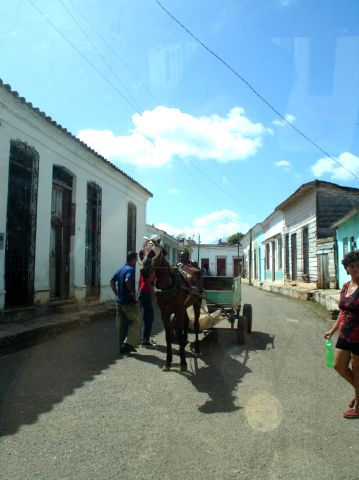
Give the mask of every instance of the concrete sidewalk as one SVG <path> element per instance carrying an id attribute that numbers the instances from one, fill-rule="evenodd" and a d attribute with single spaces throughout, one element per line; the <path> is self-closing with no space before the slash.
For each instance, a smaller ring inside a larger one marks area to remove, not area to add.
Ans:
<path id="1" fill-rule="evenodd" d="M 334 289 L 314 289 L 310 286 L 306 287 L 305 284 L 285 284 L 273 282 L 260 282 L 256 280 L 252 280 L 252 285 L 258 288 L 275 293 L 291 297 L 299 300 L 308 301 L 313 301 L 325 307 L 330 313 L 333 319 L 336 319 L 339 312 L 338 305 L 340 290 Z M 249 284 L 249 280 L 246 278 L 241 281 L 246 284 Z"/>
<path id="2" fill-rule="evenodd" d="M 86 324 L 96 320 L 100 320 L 112 316 L 115 318 L 115 301 L 105 303 L 92 305 L 80 306 L 76 304 L 60 307 L 58 312 L 50 313 L 42 315 L 34 315 L 30 313 L 28 316 L 23 316 L 22 320 L 5 319 L 0 322 L 0 349 L 8 347 L 29 340 L 38 338 L 40 336 L 54 334 L 77 326 Z"/>

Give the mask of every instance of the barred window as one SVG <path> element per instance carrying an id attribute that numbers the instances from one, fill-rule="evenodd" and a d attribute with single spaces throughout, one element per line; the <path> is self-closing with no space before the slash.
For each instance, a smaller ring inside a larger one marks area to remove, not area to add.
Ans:
<path id="1" fill-rule="evenodd" d="M 126 253 L 130 251 L 136 251 L 136 230 L 137 210 L 136 206 L 133 202 L 129 202 L 128 205 L 128 211 L 127 234 L 127 251 Z"/>

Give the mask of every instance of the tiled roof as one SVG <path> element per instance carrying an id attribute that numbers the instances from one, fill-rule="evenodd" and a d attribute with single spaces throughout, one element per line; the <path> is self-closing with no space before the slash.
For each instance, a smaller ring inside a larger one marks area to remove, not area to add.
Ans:
<path id="1" fill-rule="evenodd" d="M 69 131 L 50 117 L 38 108 L 33 106 L 31 102 L 28 102 L 25 98 L 20 96 L 18 92 L 13 90 L 9 84 L 5 84 L 0 78 L 0 88 L 3 88 L 19 101 L 24 104 L 41 117 L 56 128 L 68 136 L 72 140 L 79 144 L 94 155 L 101 161 L 105 163 L 113 169 L 128 179 L 134 184 L 139 187 L 146 192 L 150 197 L 154 195 L 144 187 L 142 185 L 113 164 L 104 157 L 99 154 L 85 143 L 79 139 Z"/>
<path id="2" fill-rule="evenodd" d="M 315 180 L 310 182 L 303 184 L 291 195 L 285 200 L 275 208 L 275 211 L 281 210 L 285 206 L 295 200 L 302 195 L 307 191 L 311 190 L 314 188 L 322 187 L 326 187 L 335 188 L 343 190 L 355 192 L 359 193 L 359 189 L 351 187 L 347 187 L 343 186 L 330 182 L 319 180 Z"/>

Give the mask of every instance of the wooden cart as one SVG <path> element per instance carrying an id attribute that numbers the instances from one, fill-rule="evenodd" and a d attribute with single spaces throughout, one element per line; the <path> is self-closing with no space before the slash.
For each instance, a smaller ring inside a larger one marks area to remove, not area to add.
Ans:
<path id="1" fill-rule="evenodd" d="M 241 277 L 222 277 L 204 276 L 204 298 L 206 305 L 206 311 L 203 312 L 200 319 L 200 331 L 206 331 L 211 330 L 214 326 L 225 318 L 230 322 L 231 328 L 235 331 L 237 342 L 241 344 L 245 343 L 246 336 L 250 334 L 252 330 L 252 305 L 247 303 L 242 306 L 241 291 Z"/>

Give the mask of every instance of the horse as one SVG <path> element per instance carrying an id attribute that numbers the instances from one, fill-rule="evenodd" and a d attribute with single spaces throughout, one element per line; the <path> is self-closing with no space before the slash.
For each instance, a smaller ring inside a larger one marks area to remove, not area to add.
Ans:
<path id="1" fill-rule="evenodd" d="M 150 271 L 154 271 L 156 276 L 156 284 L 155 282 L 157 303 L 159 307 L 163 324 L 165 329 L 167 351 L 166 360 L 163 369 L 167 371 L 171 369 L 172 359 L 173 326 L 171 318 L 174 316 L 174 326 L 179 347 L 180 361 L 180 368 L 181 372 L 187 371 L 187 364 L 185 356 L 185 347 L 187 343 L 187 338 L 189 319 L 187 313 L 187 307 L 193 306 L 195 317 L 194 324 L 195 336 L 194 352 L 199 355 L 199 319 L 202 300 L 203 282 L 203 278 L 200 270 L 192 265 L 171 266 L 165 257 L 166 253 L 164 249 L 159 242 L 150 240 L 146 242 L 143 249 L 140 253 L 140 257 L 143 261 L 142 266 L 143 269 L 148 275 Z"/>

